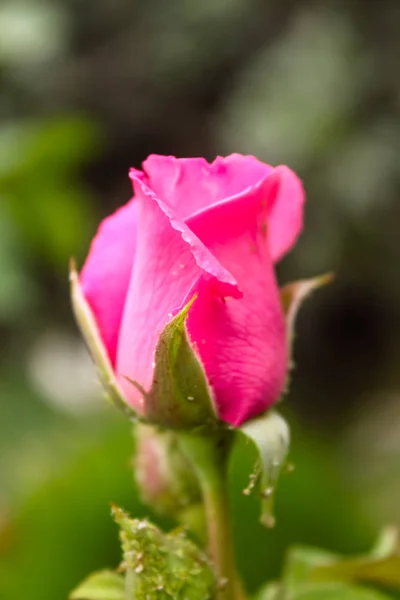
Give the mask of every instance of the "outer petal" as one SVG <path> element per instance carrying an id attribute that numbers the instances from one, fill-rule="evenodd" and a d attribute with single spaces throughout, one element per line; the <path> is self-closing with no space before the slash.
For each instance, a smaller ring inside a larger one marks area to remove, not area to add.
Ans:
<path id="1" fill-rule="evenodd" d="M 287 348 L 284 319 L 269 249 L 269 241 L 265 225 L 267 206 L 275 199 L 277 177 L 272 176 L 243 195 L 210 208 L 188 220 L 189 226 L 215 256 L 235 277 L 244 295 L 241 299 L 222 297 L 210 281 L 200 280 L 198 288 L 198 297 L 189 314 L 187 325 L 190 338 L 195 345 L 202 361 L 222 419 L 236 426 L 263 411 L 277 400 L 284 386 L 287 367 Z"/>
<path id="2" fill-rule="evenodd" d="M 274 202 L 271 206 L 268 216 L 268 225 L 270 250 L 273 261 L 276 262 L 287 252 L 293 247 L 303 227 L 303 208 L 305 200 L 304 190 L 301 181 L 294 172 L 285 166 L 279 166 L 274 170 L 276 175 L 279 179 L 279 190 Z"/>
<path id="3" fill-rule="evenodd" d="M 90 252 L 80 275 L 82 290 L 94 314 L 104 344 L 108 352 L 111 363 L 115 366 L 118 337 L 122 314 L 135 255 L 137 234 L 138 204 L 134 198 L 125 205 L 103 221 L 91 245 Z"/>
<path id="4" fill-rule="evenodd" d="M 143 164 L 144 170 L 150 182 L 150 187 L 162 201 L 166 202 L 173 209 L 179 218 L 184 219 L 192 214 L 224 199 L 236 195 L 257 184 L 273 171 L 272 167 L 261 162 L 253 156 L 244 156 L 237 154 L 233 154 L 225 158 L 217 157 L 211 165 L 203 158 L 190 158 L 178 159 L 172 156 L 151 155 Z"/>

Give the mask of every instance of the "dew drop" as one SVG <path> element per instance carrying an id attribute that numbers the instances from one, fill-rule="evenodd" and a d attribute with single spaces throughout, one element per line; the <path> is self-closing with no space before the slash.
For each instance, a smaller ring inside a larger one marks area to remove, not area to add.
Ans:
<path id="1" fill-rule="evenodd" d="M 247 496 L 249 496 L 252 492 L 254 489 L 258 479 L 257 474 L 253 473 L 254 474 L 251 474 L 249 479 L 250 479 L 248 486 L 244 489 L 242 493 Z"/>
<path id="2" fill-rule="evenodd" d="M 262 522 L 266 527 L 271 529 L 275 527 L 276 521 L 275 517 L 272 515 L 266 515 L 262 517 Z"/>
<path id="3" fill-rule="evenodd" d="M 265 488 L 261 493 L 261 496 L 264 498 L 269 498 L 273 493 L 273 488 L 271 487 L 267 487 L 269 488 Z"/>

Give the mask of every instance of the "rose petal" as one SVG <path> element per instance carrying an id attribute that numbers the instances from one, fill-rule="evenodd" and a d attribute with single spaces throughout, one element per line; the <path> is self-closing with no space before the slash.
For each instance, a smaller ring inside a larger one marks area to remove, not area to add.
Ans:
<path id="1" fill-rule="evenodd" d="M 155 202 L 161 211 L 168 219 L 170 226 L 175 230 L 180 233 L 182 238 L 190 247 L 193 255 L 199 267 L 211 276 L 216 278 L 220 285 L 220 289 L 227 295 L 232 295 L 235 297 L 241 297 L 241 292 L 238 287 L 235 279 L 229 271 L 223 267 L 211 252 L 200 241 L 184 221 L 178 217 L 174 210 L 169 207 L 169 205 L 159 198 L 149 186 L 146 177 L 142 172 L 135 169 L 131 169 L 130 174 L 136 194 L 142 199 L 145 205 L 149 202 L 153 203 Z M 146 251 L 152 252 L 150 246 L 154 245 L 158 246 L 158 237 L 154 234 L 152 242 L 148 241 L 148 247 Z M 151 222 L 147 224 L 151 229 L 155 223 Z M 142 219 L 140 219 L 141 225 L 142 231 Z"/>
<path id="2" fill-rule="evenodd" d="M 268 207 L 277 191 L 275 177 L 270 177 L 243 195 L 207 209 L 188 220 L 188 224 L 196 235 L 211 251 L 217 260 L 234 275 L 243 293 L 242 299 L 224 298 L 209 280 L 201 279 L 197 287 L 198 297 L 189 314 L 187 325 L 189 335 L 198 352 L 214 394 L 220 417 L 235 426 L 262 412 L 277 400 L 284 385 L 287 367 L 287 346 L 285 334 L 285 324 L 269 249 L 269 241 L 265 223 Z"/>
<path id="3" fill-rule="evenodd" d="M 183 239 L 182 232 L 172 226 L 169 216 L 165 213 L 163 205 L 146 185 L 140 172 L 133 171 L 131 175 L 139 208 L 140 227 L 138 237 L 135 265 L 127 294 L 120 332 L 117 355 L 117 374 L 128 401 L 139 410 L 143 410 L 143 399 L 140 393 L 126 378 L 137 381 L 147 392 L 151 386 L 154 367 L 154 353 L 159 336 L 161 332 L 194 283 L 204 271 L 197 264 L 189 243 Z M 195 235 L 191 234 L 193 244 Z M 185 228 L 183 223 L 181 229 Z"/>
<path id="4" fill-rule="evenodd" d="M 159 198 L 172 208 L 180 219 L 184 219 L 192 214 L 226 198 L 242 193 L 248 188 L 255 185 L 272 172 L 273 168 L 259 161 L 255 157 L 233 154 L 227 157 L 217 157 L 211 164 L 202 158 L 190 158 L 178 159 L 172 156 L 151 155 L 143 164 L 143 168 L 148 178 L 149 185 Z"/>
<path id="5" fill-rule="evenodd" d="M 293 247 L 303 227 L 303 208 L 305 200 L 305 195 L 302 183 L 295 173 L 286 166 L 278 166 L 274 171 L 275 176 L 279 177 L 279 190 L 274 203 L 271 206 L 268 216 L 268 225 L 270 250 L 273 261 L 276 262 Z"/>
<path id="6" fill-rule="evenodd" d="M 136 246 L 138 213 L 138 203 L 132 199 L 112 215 L 103 220 L 91 245 L 90 251 L 80 275 L 82 290 L 94 314 L 104 344 L 108 352 L 111 363 L 115 366 L 118 337 L 121 319 L 135 255 Z"/>
<path id="7" fill-rule="evenodd" d="M 227 157 L 217 157 L 211 165 L 203 158 L 186 158 L 180 159 L 170 156 L 150 155 L 142 165 L 149 181 L 149 186 L 163 202 L 172 208 L 180 219 L 184 219 L 220 201 L 246 192 L 248 188 L 254 186 L 274 172 L 280 176 L 280 190 L 270 211 L 268 219 L 270 233 L 269 240 L 272 257 L 275 263 L 293 246 L 302 228 L 303 217 L 304 193 L 302 183 L 295 173 L 285 166 L 275 168 L 261 162 L 253 156 L 233 154 Z"/>

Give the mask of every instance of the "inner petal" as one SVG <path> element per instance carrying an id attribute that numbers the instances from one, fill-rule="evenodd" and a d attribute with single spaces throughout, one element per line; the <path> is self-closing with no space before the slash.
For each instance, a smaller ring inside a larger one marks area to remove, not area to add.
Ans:
<path id="1" fill-rule="evenodd" d="M 147 176 L 149 187 L 155 192 L 157 196 L 171 207 L 179 218 L 183 219 L 226 198 L 240 194 L 250 187 L 254 186 L 271 172 L 273 168 L 259 161 L 255 157 L 233 154 L 225 158 L 217 157 L 211 164 L 202 158 L 193 158 L 181 159 L 170 156 L 151 155 L 143 164 L 143 169 Z"/>

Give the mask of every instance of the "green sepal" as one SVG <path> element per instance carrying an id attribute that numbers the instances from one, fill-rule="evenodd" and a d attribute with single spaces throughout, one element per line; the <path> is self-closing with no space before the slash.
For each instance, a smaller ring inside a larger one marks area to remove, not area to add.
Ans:
<path id="1" fill-rule="evenodd" d="M 216 586 L 214 573 L 207 557 L 186 535 L 182 530 L 166 534 L 160 531 L 157 527 L 146 520 L 131 519 L 126 513 L 117 507 L 113 507 L 113 516 L 120 528 L 120 535 L 123 553 L 123 562 L 121 567 L 125 572 L 125 600 L 215 600 Z"/>
<path id="2" fill-rule="evenodd" d="M 125 586 L 123 576 L 115 572 L 108 570 L 103 570 L 92 574 L 77 587 L 69 596 L 69 600 L 125 600 Z"/>
<path id="3" fill-rule="evenodd" d="M 95 318 L 89 305 L 82 291 L 77 271 L 76 270 L 75 263 L 71 258 L 70 265 L 70 290 L 72 305 L 76 321 L 78 325 L 98 373 L 101 382 L 107 394 L 107 399 L 132 420 L 137 420 L 138 416 L 135 412 L 126 402 L 117 382 L 108 354 L 101 338 Z"/>
<path id="4" fill-rule="evenodd" d="M 159 338 L 155 352 L 154 361 L 155 365 L 152 384 L 150 391 L 146 393 L 137 382 L 129 380 L 141 392 L 145 399 L 146 413 L 146 419 L 151 422 L 167 428 L 178 429 L 195 428 L 217 420 L 210 391 L 203 368 L 190 343 L 186 331 L 185 323 L 189 310 L 195 300 L 194 296 L 183 309 L 166 325 Z"/>
<path id="5" fill-rule="evenodd" d="M 282 468 L 286 462 L 290 441 L 290 432 L 286 421 L 274 410 L 270 410 L 263 415 L 246 423 L 240 427 L 239 431 L 253 442 L 257 450 L 258 460 L 254 471 L 250 477 L 250 483 L 243 493 L 249 495 L 253 490 L 258 489 L 261 502 L 261 522 L 267 527 L 273 527 L 275 523 L 273 512 L 273 501 L 275 489 Z"/>
<path id="6" fill-rule="evenodd" d="M 286 333 L 289 350 L 289 366 L 293 369 L 292 355 L 293 345 L 295 334 L 295 323 L 300 308 L 305 300 L 317 289 L 329 283 L 333 280 L 333 274 L 330 273 L 316 277 L 297 281 L 287 284 L 280 289 L 280 299 L 286 322 Z M 290 382 L 290 369 L 289 369 L 284 392 L 288 393 Z"/>
<path id="7" fill-rule="evenodd" d="M 317 277 L 293 282 L 287 284 L 280 289 L 280 299 L 286 321 L 287 334 L 290 345 L 293 341 L 295 321 L 299 310 L 304 300 L 310 296 L 317 289 L 329 283 L 333 280 L 334 276 L 331 272 Z"/>

